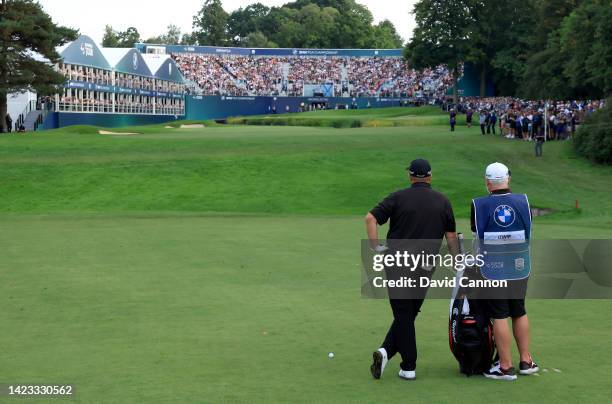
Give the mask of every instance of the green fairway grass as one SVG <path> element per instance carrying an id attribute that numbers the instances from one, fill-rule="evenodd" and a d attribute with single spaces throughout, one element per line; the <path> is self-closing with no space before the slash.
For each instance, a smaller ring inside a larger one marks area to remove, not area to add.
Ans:
<path id="1" fill-rule="evenodd" d="M 420 108 L 408 107 L 376 108 L 372 109 L 340 110 L 323 110 L 300 113 L 276 114 L 261 116 L 237 117 L 228 119 L 228 123 L 235 124 L 263 125 L 274 126 L 306 126 L 342 128 L 353 127 L 383 127 L 406 126 L 421 126 L 440 125 L 448 123 L 448 117 L 440 113 L 440 108 L 431 106 L 425 106 Z M 464 116 L 460 116 L 458 122 L 464 123 Z"/>
<path id="2" fill-rule="evenodd" d="M 330 215 L 362 214 L 386 194 L 406 185 L 405 167 L 415 156 L 429 159 L 434 169 L 434 186 L 449 195 L 458 217 L 467 217 L 471 198 L 484 193 L 483 168 L 492 161 L 504 161 L 513 171 L 513 187 L 529 195 L 531 205 L 554 209 L 556 213 L 542 219 L 549 221 L 570 220 L 576 224 L 611 225 L 612 194 L 609 190 L 612 167 L 595 166 L 575 156 L 568 142 L 551 142 L 546 144 L 543 159 L 534 159 L 532 143 L 477 135 L 478 129 L 461 128 L 452 134 L 444 125 L 422 127 L 367 128 L 347 129 L 296 127 L 253 127 L 235 126 L 198 129 L 165 129 L 161 127 L 129 129 L 145 132 L 141 135 L 125 136 L 99 135 L 95 129 L 83 128 L 44 132 L 31 136 L 7 136 L 0 138 L 0 164 L 3 174 L 0 180 L 3 192 L 0 213 L 35 214 L 89 212 L 127 212 L 146 211 L 265 213 L 273 214 Z M 582 210 L 574 210 L 576 198 Z"/>
<path id="3" fill-rule="evenodd" d="M 202 129 L 169 129 L 159 126 L 123 129 L 143 133 L 131 136 L 99 135 L 94 127 L 76 127 L 33 134 L 0 136 L 0 300 L 1 347 L 0 383 L 75 383 L 75 402 L 142 403 L 193 402 L 379 402 L 383 401 L 438 402 L 606 402 L 611 392 L 606 364 L 612 360 L 612 302 L 608 300 L 531 300 L 526 303 L 532 325 L 532 352 L 545 372 L 510 383 L 461 376 L 447 343 L 448 300 L 427 300 L 416 324 L 419 355 L 417 382 L 405 382 L 396 377 L 400 360 L 393 358 L 380 382 L 370 379 L 371 352 L 380 344 L 392 319 L 388 302 L 360 297 L 360 241 L 364 236 L 363 215 L 387 194 L 406 185 L 405 167 L 416 156 L 431 160 L 434 187 L 449 196 L 458 219 L 458 230 L 469 234 L 469 199 L 484 194 L 483 172 L 486 164 L 501 160 L 512 169 L 514 192 L 526 192 L 533 206 L 554 209 L 552 214 L 534 218 L 534 238 L 608 238 L 612 236 L 611 167 L 595 166 L 574 155 L 570 142 L 547 142 L 542 159 L 534 159 L 532 143 L 479 135 L 479 128 L 460 127 L 452 135 L 444 123 L 447 118 L 428 109 L 403 109 L 315 112 L 312 116 L 367 116 L 367 120 L 405 119 L 422 114 L 440 122 L 429 125 L 352 128 L 210 125 Z"/>

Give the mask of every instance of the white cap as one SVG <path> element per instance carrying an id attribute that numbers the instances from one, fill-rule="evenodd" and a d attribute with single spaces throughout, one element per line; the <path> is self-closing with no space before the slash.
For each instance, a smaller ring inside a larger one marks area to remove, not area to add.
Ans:
<path id="1" fill-rule="evenodd" d="M 510 172 L 507 166 L 499 162 L 495 162 L 487 166 L 485 173 L 485 178 L 489 180 L 504 180 L 508 178 L 510 174 Z"/>

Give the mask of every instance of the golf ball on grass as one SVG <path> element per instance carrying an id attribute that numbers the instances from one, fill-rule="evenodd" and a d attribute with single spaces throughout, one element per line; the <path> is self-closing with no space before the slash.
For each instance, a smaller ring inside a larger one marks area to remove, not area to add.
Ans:
<path id="1" fill-rule="evenodd" d="M 333 352 L 329 352 L 328 354 L 328 358 L 331 359 L 335 358 L 334 357 L 334 353 Z"/>

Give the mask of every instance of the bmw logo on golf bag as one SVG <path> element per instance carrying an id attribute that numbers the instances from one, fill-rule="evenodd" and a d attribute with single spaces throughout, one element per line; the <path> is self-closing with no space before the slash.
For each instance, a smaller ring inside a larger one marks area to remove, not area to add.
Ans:
<path id="1" fill-rule="evenodd" d="M 513 208 L 507 205 L 500 205 L 495 209 L 494 214 L 494 219 L 497 224 L 502 227 L 508 227 L 514 223 L 516 216 L 516 214 Z"/>

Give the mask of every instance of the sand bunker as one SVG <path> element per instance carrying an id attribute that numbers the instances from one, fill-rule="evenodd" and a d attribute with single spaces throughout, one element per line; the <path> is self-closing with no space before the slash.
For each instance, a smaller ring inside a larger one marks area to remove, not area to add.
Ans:
<path id="1" fill-rule="evenodd" d="M 549 208 L 543 208 L 535 207 L 531 207 L 531 213 L 533 217 L 539 216 L 543 216 L 554 212 L 554 210 Z"/>
<path id="2" fill-rule="evenodd" d="M 165 126 L 164 127 L 164 128 L 168 129 L 172 129 L 175 127 L 167 125 Z"/>
<path id="3" fill-rule="evenodd" d="M 104 135 L 135 135 L 140 134 L 142 133 L 134 132 L 114 132 L 103 130 L 99 130 L 98 133 Z"/>
<path id="4" fill-rule="evenodd" d="M 184 129 L 200 128 L 204 128 L 204 125 L 202 124 L 183 124 L 179 126 L 181 127 L 179 128 Z"/>

